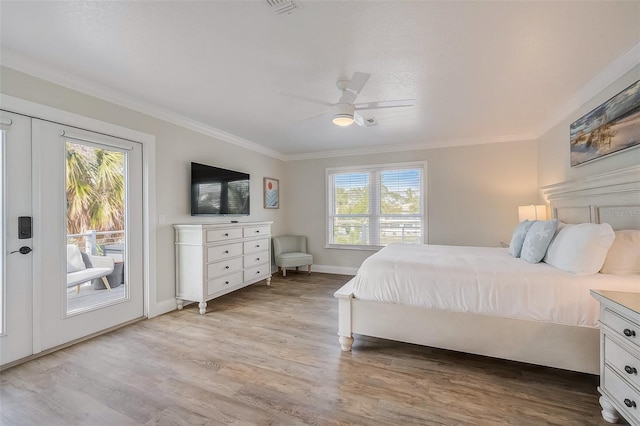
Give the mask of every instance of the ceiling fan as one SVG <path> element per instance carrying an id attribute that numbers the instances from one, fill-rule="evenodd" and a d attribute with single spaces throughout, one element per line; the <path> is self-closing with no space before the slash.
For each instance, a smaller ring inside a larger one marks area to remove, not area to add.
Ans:
<path id="1" fill-rule="evenodd" d="M 368 73 L 355 72 L 350 80 L 340 80 L 335 84 L 342 94 L 337 103 L 331 103 L 318 100 L 304 96 L 281 91 L 280 94 L 286 96 L 330 107 L 333 124 L 343 127 L 349 126 L 355 122 L 357 124 L 361 126 L 371 126 L 376 124 L 375 119 L 366 119 L 357 111 L 364 110 L 405 107 L 412 107 L 415 103 L 415 99 L 380 101 L 366 103 L 354 104 L 354 102 L 364 87 L 370 77 Z M 305 118 L 309 118 L 328 112 L 324 111 Z"/>

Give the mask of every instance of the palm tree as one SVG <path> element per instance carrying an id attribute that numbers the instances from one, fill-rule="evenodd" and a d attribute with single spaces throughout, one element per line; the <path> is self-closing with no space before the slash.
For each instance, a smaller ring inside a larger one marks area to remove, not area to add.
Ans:
<path id="1" fill-rule="evenodd" d="M 67 142 L 66 165 L 67 226 L 68 234 L 82 233 L 90 229 L 100 231 L 119 230 L 124 229 L 124 196 L 125 192 L 124 177 L 124 153 L 106 150 Z"/>

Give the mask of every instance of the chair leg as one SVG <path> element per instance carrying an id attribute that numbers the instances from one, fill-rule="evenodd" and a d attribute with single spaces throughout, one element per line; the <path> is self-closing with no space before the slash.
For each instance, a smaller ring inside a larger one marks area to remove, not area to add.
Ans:
<path id="1" fill-rule="evenodd" d="M 308 274 L 310 277 L 311 271 L 311 264 L 309 264 L 308 267 Z"/>
<path id="2" fill-rule="evenodd" d="M 79 294 L 80 292 L 80 285 L 79 283 L 76 287 L 76 293 Z"/>
<path id="3" fill-rule="evenodd" d="M 286 268 L 284 267 L 282 267 L 282 273 L 283 277 L 286 277 Z"/>
<path id="4" fill-rule="evenodd" d="M 299 272 L 299 268 L 300 267 L 296 266 L 296 273 Z"/>
<path id="5" fill-rule="evenodd" d="M 104 277 L 101 277 L 104 284 L 106 288 L 110 291 L 111 291 L 111 287 L 107 279 L 106 280 L 106 276 L 102 276 Z"/>

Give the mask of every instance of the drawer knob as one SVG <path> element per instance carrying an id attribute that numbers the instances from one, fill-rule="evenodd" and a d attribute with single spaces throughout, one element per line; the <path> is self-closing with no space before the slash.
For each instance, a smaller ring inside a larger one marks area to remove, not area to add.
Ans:
<path id="1" fill-rule="evenodd" d="M 230 235 L 227 233 L 224 234 L 225 238 L 226 237 Z"/>
<path id="2" fill-rule="evenodd" d="M 229 283 L 229 281 L 225 281 L 225 284 L 228 285 Z"/>
<path id="3" fill-rule="evenodd" d="M 260 258 L 256 258 L 256 261 L 260 261 Z"/>
<path id="4" fill-rule="evenodd" d="M 626 327 L 623 331 L 623 334 L 628 337 L 635 337 L 636 335 L 635 331 L 627 328 Z"/>
<path id="5" fill-rule="evenodd" d="M 229 268 L 228 264 L 226 267 L 225 265 L 225 269 L 229 269 Z"/>
<path id="6" fill-rule="evenodd" d="M 257 271 L 256 274 L 260 274 L 260 271 Z"/>
<path id="7" fill-rule="evenodd" d="M 629 374 L 637 374 L 637 369 L 634 367 L 628 366 L 628 365 L 624 367 L 625 371 Z"/>
<path id="8" fill-rule="evenodd" d="M 627 407 L 632 408 L 636 408 L 636 402 L 629 399 L 627 397 L 624 401 L 624 403 Z"/>
<path id="9" fill-rule="evenodd" d="M 224 253 L 227 254 L 230 252 L 227 250 L 226 249 Z"/>
<path id="10" fill-rule="evenodd" d="M 261 231 L 257 230 L 254 232 L 258 233 Z"/>
<path id="11" fill-rule="evenodd" d="M 257 246 L 256 244 L 256 248 L 259 248 L 260 247 L 259 243 Z"/>

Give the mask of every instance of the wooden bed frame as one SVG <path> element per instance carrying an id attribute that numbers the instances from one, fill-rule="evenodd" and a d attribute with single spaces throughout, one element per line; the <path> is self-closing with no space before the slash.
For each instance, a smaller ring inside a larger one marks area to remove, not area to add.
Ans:
<path id="1" fill-rule="evenodd" d="M 350 351 L 353 343 L 353 334 L 358 334 L 493 357 L 594 374 L 600 374 L 599 357 L 599 329 L 434 309 L 397 304 L 358 300 L 353 295 L 353 285 L 351 280 L 335 293 L 339 306 L 339 341 L 343 351 Z M 552 216 L 566 223 L 610 223 L 615 230 L 626 229 L 640 229 L 640 165 L 582 179 L 543 187 L 542 190 L 551 207 Z"/>

